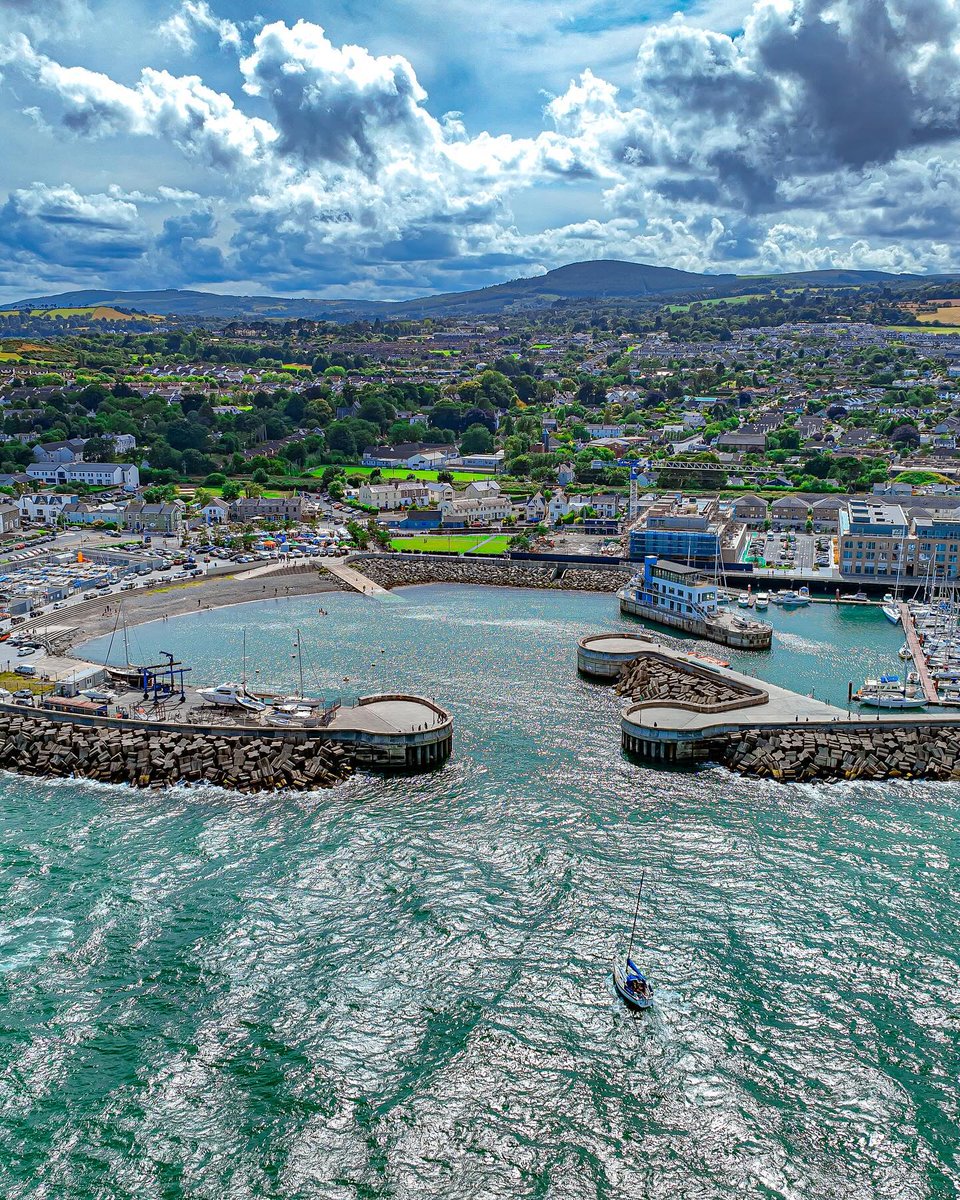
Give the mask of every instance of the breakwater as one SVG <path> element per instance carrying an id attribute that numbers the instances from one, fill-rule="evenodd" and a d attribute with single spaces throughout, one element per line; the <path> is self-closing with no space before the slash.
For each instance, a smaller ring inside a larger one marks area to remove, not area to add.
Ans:
<path id="1" fill-rule="evenodd" d="M 354 768 L 355 755 L 341 745 L 324 741 L 291 737 L 223 736 L 204 732 L 137 729 L 54 720 L 44 714 L 22 714 L 3 708 L 0 748 L 0 768 L 38 776 L 81 777 L 107 783 L 125 783 L 141 787 L 157 787 L 185 783 L 205 783 L 243 792 L 285 789 L 314 789 L 332 787 L 349 777 Z"/>
<path id="2" fill-rule="evenodd" d="M 785 781 L 921 778 L 939 780 L 960 779 L 960 715 L 862 715 L 848 712 L 728 669 L 704 667 L 663 646 L 642 652 L 622 668 L 617 690 L 631 701 L 621 713 L 622 749 L 641 759 L 680 765 L 715 762 L 739 773 Z"/>
<path id="3" fill-rule="evenodd" d="M 419 584 L 451 583 L 505 587 L 604 592 L 614 593 L 629 580 L 631 572 L 614 564 L 609 569 L 572 567 L 561 564 L 496 559 L 454 558 L 426 555 L 391 555 L 351 556 L 348 565 L 385 589 Z"/>
<path id="4" fill-rule="evenodd" d="M 894 720 L 880 722 L 863 720 L 853 724 L 827 728 L 752 730 L 731 734 L 706 748 L 730 769 L 746 774 L 782 780 L 853 779 L 879 780 L 892 778 L 946 780 L 960 779 L 960 732 L 956 725 L 905 723 Z"/>

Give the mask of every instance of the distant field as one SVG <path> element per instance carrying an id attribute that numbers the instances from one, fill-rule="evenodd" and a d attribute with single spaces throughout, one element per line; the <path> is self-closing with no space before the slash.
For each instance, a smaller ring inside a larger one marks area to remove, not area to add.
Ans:
<path id="1" fill-rule="evenodd" d="M 413 476 L 420 481 L 429 482 L 438 482 L 438 472 L 433 470 L 424 470 L 394 469 L 386 468 L 381 470 L 381 474 L 384 479 L 395 480 L 403 480 Z M 455 470 L 451 472 L 454 482 L 467 483 L 492 478 L 492 476 L 484 473 Z M 344 466 L 347 475 L 369 475 L 377 468 L 358 466 Z M 326 467 L 312 469 L 308 474 L 318 477 L 322 475 Z"/>
<path id="2" fill-rule="evenodd" d="M 461 535 L 414 535 L 392 539 L 391 544 L 394 550 L 448 552 L 464 553 L 479 548 L 479 553 L 499 555 L 506 550 L 509 540 L 507 536 L 499 535 L 492 537 L 482 534 L 465 534 Z"/>
<path id="3" fill-rule="evenodd" d="M 951 335 L 957 333 L 958 329 L 954 327 L 949 328 L 932 326 L 926 325 L 921 332 L 932 334 Z M 889 325 L 882 328 L 894 331 L 909 333 L 914 333 L 918 332 L 918 326 L 900 325 Z"/>
<path id="4" fill-rule="evenodd" d="M 0 351 L 0 361 L 10 361 L 17 362 L 22 361 L 21 355 L 13 352 L 5 351 Z"/>
<path id="5" fill-rule="evenodd" d="M 70 307 L 51 309 L 38 309 L 30 311 L 30 316 L 50 318 L 78 316 L 86 316 L 91 320 L 127 321 L 142 319 L 108 306 L 97 306 L 95 307 Z M 164 319 L 150 315 L 146 319 L 155 320 Z"/>
<path id="6" fill-rule="evenodd" d="M 916 311 L 917 320 L 921 323 L 937 322 L 942 325 L 960 326 L 960 301 L 950 300 L 929 302 L 937 305 L 935 312 Z"/>

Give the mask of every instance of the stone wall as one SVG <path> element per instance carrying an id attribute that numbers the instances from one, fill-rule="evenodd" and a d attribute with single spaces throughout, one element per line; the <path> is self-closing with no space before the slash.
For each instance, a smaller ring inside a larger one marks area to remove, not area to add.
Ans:
<path id="1" fill-rule="evenodd" d="M 834 726 L 801 729 L 781 728 L 755 729 L 714 739 L 709 743 L 710 757 L 741 773 L 781 780 L 922 778 L 938 780 L 960 779 L 960 731 L 957 727 L 921 724 L 893 726 L 877 723 L 861 722 Z"/>
<path id="2" fill-rule="evenodd" d="M 500 559 L 488 560 L 457 557 L 443 558 L 429 556 L 397 555 L 381 557 L 357 557 L 349 559 L 349 565 L 383 588 L 389 588 L 428 583 L 452 583 L 509 587 L 606 592 L 614 592 L 628 582 L 632 573 L 626 569 L 596 569 L 522 563 Z"/>
<path id="3" fill-rule="evenodd" d="M 353 755 L 341 746 L 317 739 L 222 737 L 209 734 L 135 731 L 48 721 L 38 715 L 4 715 L 0 716 L 0 768 L 38 776 L 83 777 L 110 783 L 126 783 L 141 787 L 191 783 L 206 783 L 244 792 L 283 789 L 312 789 L 331 787 L 347 778 L 353 770 Z"/>
<path id="4" fill-rule="evenodd" d="M 671 660 L 650 655 L 642 655 L 623 666 L 616 689 L 617 694 L 626 696 L 637 702 L 648 701 L 663 701 L 673 704 L 691 705 L 708 710 L 763 703 L 766 694 L 742 688 L 705 668 L 687 669 Z"/>

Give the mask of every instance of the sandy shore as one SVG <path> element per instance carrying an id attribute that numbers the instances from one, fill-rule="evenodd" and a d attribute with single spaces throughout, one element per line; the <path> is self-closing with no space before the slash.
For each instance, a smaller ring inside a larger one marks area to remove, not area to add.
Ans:
<path id="1" fill-rule="evenodd" d="M 125 593 L 122 599 L 124 619 L 129 627 L 168 617 L 260 600 L 326 593 L 344 590 L 336 579 L 323 571 L 284 575 L 280 574 L 245 579 L 232 576 L 222 576 L 172 584 L 161 588 Z M 115 596 L 102 605 L 76 613 L 74 630 L 67 653 L 78 645 L 111 632 L 116 624 L 120 598 Z M 35 623 L 33 627 L 42 627 L 44 623 L 74 625 L 73 615 L 68 608 Z"/>

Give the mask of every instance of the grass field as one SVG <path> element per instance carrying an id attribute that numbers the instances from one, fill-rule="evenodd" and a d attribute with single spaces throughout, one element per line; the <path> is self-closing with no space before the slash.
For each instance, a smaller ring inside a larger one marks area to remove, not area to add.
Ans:
<path id="1" fill-rule="evenodd" d="M 411 476 L 421 481 L 428 482 L 438 482 L 438 472 L 434 470 L 419 470 L 382 468 L 381 473 L 384 480 L 404 480 Z M 466 483 L 493 478 L 489 473 L 462 471 L 450 471 L 455 483 Z M 360 466 L 345 466 L 344 470 L 347 475 L 370 475 L 376 468 Z M 309 475 L 320 477 L 327 468 L 322 467 L 310 470 Z"/>
<path id="2" fill-rule="evenodd" d="M 391 542 L 392 547 L 398 550 L 466 553 L 479 547 L 479 553 L 496 555 L 504 553 L 510 540 L 506 535 L 468 534 L 434 535 L 426 534 L 394 538 Z"/>
<path id="3" fill-rule="evenodd" d="M 909 333 L 913 333 L 922 332 L 932 334 L 952 335 L 960 332 L 959 328 L 937 327 L 924 324 L 923 326 L 892 325 L 884 326 L 883 328 L 894 331 Z"/>

